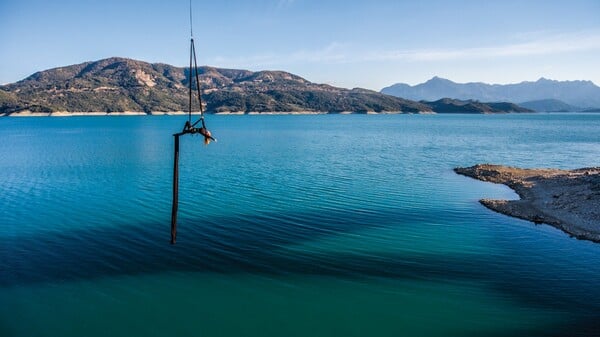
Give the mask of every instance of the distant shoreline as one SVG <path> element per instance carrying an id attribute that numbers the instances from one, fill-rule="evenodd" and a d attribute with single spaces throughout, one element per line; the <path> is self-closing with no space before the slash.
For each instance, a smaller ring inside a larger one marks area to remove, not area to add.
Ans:
<path id="1" fill-rule="evenodd" d="M 483 181 L 504 184 L 513 189 L 519 196 L 520 200 L 503 200 L 481 199 L 479 203 L 492 210 L 507 215 L 538 223 L 546 223 L 561 230 L 574 237 L 600 243 L 600 167 L 583 168 L 574 170 L 546 169 L 524 169 L 498 165 L 481 164 L 470 167 L 453 169 L 456 173 Z"/>
<path id="2" fill-rule="evenodd" d="M 3 115 L 5 117 L 59 117 L 82 116 L 133 116 L 156 115 L 186 115 L 188 112 L 175 111 L 177 112 L 154 112 L 150 113 L 130 111 L 118 112 L 68 112 L 64 111 L 52 112 L 33 112 L 27 110 Z"/>
<path id="3" fill-rule="evenodd" d="M 179 111 L 169 112 L 152 112 L 148 113 L 144 112 L 127 111 L 123 112 L 44 112 L 32 112 L 27 110 L 8 114 L 0 115 L 0 117 L 59 117 L 82 116 L 149 116 L 172 115 L 187 115 L 188 112 Z M 409 112 L 352 112 L 348 111 L 338 112 L 302 111 L 276 112 L 256 112 L 234 111 L 232 112 L 224 112 L 208 113 L 206 114 L 223 115 L 313 115 L 336 114 L 416 114 Z M 417 114 L 436 114 L 431 112 L 420 112 Z M 191 115 L 199 115 L 199 112 L 195 112 Z"/>
<path id="4" fill-rule="evenodd" d="M 313 111 L 283 111 L 259 112 L 253 111 L 249 112 L 241 111 L 233 111 L 231 112 L 206 112 L 206 114 L 215 115 L 324 115 L 328 114 L 333 115 L 347 115 L 351 114 L 366 115 L 416 114 L 423 115 L 495 115 L 518 114 L 596 114 L 596 112 L 581 111 L 579 112 L 526 112 L 512 113 L 508 112 L 500 113 L 471 113 L 467 112 L 461 113 L 443 113 L 427 111 L 417 112 L 388 111 L 378 112 L 368 111 L 370 112 L 353 112 L 349 111 L 335 112 Z M 127 111 L 123 112 L 68 112 L 64 111 L 52 112 L 33 112 L 27 110 L 23 111 L 5 114 L 0 114 L 0 117 L 60 117 L 83 116 L 146 116 L 187 115 L 188 112 L 179 111 L 169 112 L 152 112 L 148 113 L 144 112 Z M 199 112 L 195 112 L 191 115 L 199 115 Z"/>

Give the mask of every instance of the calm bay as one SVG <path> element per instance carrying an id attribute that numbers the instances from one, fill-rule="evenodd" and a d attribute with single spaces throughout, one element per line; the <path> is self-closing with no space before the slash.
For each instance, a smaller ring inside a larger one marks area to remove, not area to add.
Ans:
<path id="1" fill-rule="evenodd" d="M 588 336 L 600 332 L 600 244 L 570 238 L 559 230 L 494 213 L 477 203 L 480 198 L 517 198 L 516 194 L 505 186 L 484 183 L 454 174 L 452 167 L 488 163 L 528 167 L 574 168 L 600 166 L 600 114 L 559 114 L 451 115 L 337 115 L 207 116 L 207 123 L 219 142 L 204 146 L 201 137 L 188 136 L 181 138 L 179 232 L 177 245 L 169 245 L 173 134 L 181 129 L 186 116 L 0 118 L 0 183 L 0 336 L 187 336 L 516 336 Z"/>

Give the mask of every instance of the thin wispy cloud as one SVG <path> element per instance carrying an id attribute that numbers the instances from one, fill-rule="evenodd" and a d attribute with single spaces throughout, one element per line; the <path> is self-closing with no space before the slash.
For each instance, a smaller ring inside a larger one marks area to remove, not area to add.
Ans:
<path id="1" fill-rule="evenodd" d="M 296 0 L 278 0 L 277 3 L 277 7 L 280 8 L 286 8 L 292 5 L 295 1 Z"/>
<path id="2" fill-rule="evenodd" d="M 303 49 L 288 53 L 264 53 L 248 56 L 243 56 L 229 57 L 219 56 L 209 59 L 209 63 L 233 67 L 248 67 L 252 68 L 273 66 L 285 64 L 304 63 L 343 63 L 348 62 L 354 57 L 349 51 L 349 45 L 334 42 L 322 48 L 314 50 L 309 50 Z"/>
<path id="3" fill-rule="evenodd" d="M 330 44 L 322 48 L 313 50 L 300 50 L 288 53 L 274 53 L 235 58 L 219 57 L 212 59 L 216 63 L 222 65 L 252 67 L 262 67 L 301 63 L 344 63 L 390 61 L 427 62 L 479 59 L 485 59 L 550 55 L 573 52 L 600 50 L 600 32 L 581 32 L 583 33 L 561 34 L 549 36 L 537 36 L 533 39 L 515 43 L 490 46 L 450 49 L 374 50 L 370 48 L 356 48 L 352 45 L 336 42 Z"/>
<path id="4" fill-rule="evenodd" d="M 367 55 L 364 60 L 396 60 L 419 61 L 435 61 L 465 59 L 494 58 L 528 56 L 545 55 L 565 53 L 579 51 L 600 50 L 600 33 L 590 35 L 586 34 L 579 34 L 561 35 L 533 40 L 526 42 L 493 46 L 456 49 L 401 51 L 390 51 Z"/>

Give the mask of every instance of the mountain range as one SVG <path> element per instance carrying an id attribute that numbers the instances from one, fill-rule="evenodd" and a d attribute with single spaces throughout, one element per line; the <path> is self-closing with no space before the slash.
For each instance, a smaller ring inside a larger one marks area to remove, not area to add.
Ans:
<path id="1" fill-rule="evenodd" d="M 600 88 L 590 81 L 559 81 L 542 78 L 534 82 L 523 82 L 515 84 L 488 84 L 479 82 L 463 83 L 457 83 L 450 80 L 438 77 L 434 77 L 423 83 L 412 86 L 401 82 L 382 89 L 381 93 L 418 101 L 422 100 L 431 101 L 447 98 L 451 98 L 463 100 L 476 100 L 490 102 L 497 102 L 504 101 L 513 102 L 537 111 L 578 111 L 600 107 Z"/>
<path id="2" fill-rule="evenodd" d="M 153 64 L 130 59 L 114 57 L 97 61 L 40 71 L 20 81 L 0 87 L 0 116 L 17 114 L 65 112 L 89 113 L 93 112 L 110 113 L 127 112 L 162 113 L 188 110 L 189 78 L 189 69 L 160 63 Z M 433 102 L 422 101 L 418 102 L 359 88 L 348 89 L 313 83 L 299 76 L 281 71 L 256 71 L 217 68 L 205 66 L 199 68 L 200 82 L 206 111 L 210 113 L 264 113 L 268 112 L 307 113 L 315 112 L 329 113 L 353 112 L 358 113 L 381 112 L 428 113 L 487 113 L 528 112 L 532 111 L 510 103 L 485 103 L 469 100 L 444 99 Z"/>
<path id="3" fill-rule="evenodd" d="M 131 111 L 148 113 L 182 111 L 188 110 L 188 90 L 189 69 L 159 63 L 153 64 L 125 58 L 111 58 L 47 70 L 36 73 L 21 81 L 0 87 L 0 116 L 26 110 L 33 112 L 122 112 Z M 360 112 L 407 112 L 412 113 L 431 112 L 431 108 L 425 104 L 358 88 L 348 89 L 313 83 L 293 74 L 281 71 L 262 71 L 254 72 L 246 70 L 224 69 L 204 66 L 199 68 L 200 82 L 207 113 L 230 112 Z"/>

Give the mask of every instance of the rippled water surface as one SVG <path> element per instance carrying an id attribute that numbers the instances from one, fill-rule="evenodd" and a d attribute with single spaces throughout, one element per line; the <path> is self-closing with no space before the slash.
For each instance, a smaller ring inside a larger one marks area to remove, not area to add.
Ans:
<path id="1" fill-rule="evenodd" d="M 430 115 L 208 116 L 208 124 L 220 141 L 205 147 L 199 137 L 186 136 L 181 139 L 179 228 L 178 245 L 169 245 L 173 134 L 182 127 L 185 117 L 124 117 L 0 118 L 0 304 L 0 336 L 490 336 L 527 336 L 600 335 L 600 245 L 574 239 L 557 230 L 493 213 L 476 202 L 481 198 L 516 198 L 515 193 L 503 186 L 479 182 L 453 173 L 451 168 L 487 162 L 519 166 L 573 168 L 600 165 L 600 114 L 517 114 L 492 116 Z"/>

